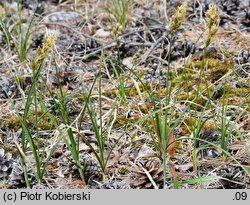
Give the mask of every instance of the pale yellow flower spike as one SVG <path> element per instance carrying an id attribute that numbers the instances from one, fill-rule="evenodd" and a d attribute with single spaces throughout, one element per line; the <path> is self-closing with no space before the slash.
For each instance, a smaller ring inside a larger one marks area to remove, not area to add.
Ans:
<path id="1" fill-rule="evenodd" d="M 212 37 L 216 34 L 218 30 L 218 26 L 219 14 L 218 14 L 216 5 L 210 5 L 208 11 L 206 12 L 207 24 L 209 32 L 208 35 L 206 42 L 206 47 L 208 47 L 210 45 Z"/>
<path id="2" fill-rule="evenodd" d="M 56 37 L 56 35 L 54 34 L 49 35 L 47 38 L 45 38 L 43 42 L 43 46 L 42 47 L 38 47 L 37 52 L 38 56 L 36 60 L 32 59 L 31 65 L 33 70 L 35 70 L 37 67 L 39 63 L 40 62 L 44 60 L 47 56 L 47 54 L 49 50 L 50 49 L 55 45 Z"/>
<path id="3" fill-rule="evenodd" d="M 56 38 L 55 34 L 53 34 L 49 35 L 46 39 L 45 38 L 43 42 L 43 46 L 42 48 L 38 48 L 37 53 L 38 51 L 38 58 L 39 60 L 43 60 L 47 55 L 47 53 L 49 50 L 50 49 L 54 46 Z"/>
<path id="4" fill-rule="evenodd" d="M 171 22 L 171 27 L 170 27 L 172 32 L 176 31 L 181 25 L 181 24 L 185 18 L 186 14 L 186 8 L 188 1 L 185 1 L 182 5 L 178 7 L 173 17 L 172 24 Z"/>
<path id="5" fill-rule="evenodd" d="M 208 27 L 210 30 L 215 23 L 216 23 L 219 18 L 219 15 L 217 11 L 217 6 L 215 5 L 210 5 L 208 11 L 206 12 L 206 16 L 208 23 Z"/>
<path id="6" fill-rule="evenodd" d="M 45 39 L 44 42 L 44 47 L 46 47 L 48 49 L 52 48 L 54 46 L 56 38 L 56 35 L 54 34 L 52 34 L 48 36 L 49 37 Z"/>

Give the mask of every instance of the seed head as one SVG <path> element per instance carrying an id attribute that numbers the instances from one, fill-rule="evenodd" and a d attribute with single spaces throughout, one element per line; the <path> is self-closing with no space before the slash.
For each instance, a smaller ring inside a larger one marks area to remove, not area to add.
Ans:
<path id="1" fill-rule="evenodd" d="M 219 15 L 217 11 L 217 6 L 215 5 L 210 5 L 208 11 L 206 12 L 206 16 L 208 23 L 208 27 L 210 31 L 212 27 L 216 22 L 217 24 L 218 18 L 219 20 Z"/>
<path id="2" fill-rule="evenodd" d="M 47 56 L 49 50 L 54 46 L 56 39 L 56 38 L 55 34 L 53 34 L 49 35 L 45 40 L 44 38 L 43 45 L 43 46 L 38 48 L 37 51 L 38 56 L 37 59 L 32 59 L 31 64 L 32 69 L 35 70 L 40 62 L 42 62 Z"/>
<path id="3" fill-rule="evenodd" d="M 38 55 L 40 59 L 41 57 L 43 60 L 43 56 L 44 58 L 51 47 L 52 48 L 54 46 L 56 38 L 55 34 L 52 34 L 49 36 L 45 39 L 44 39 L 42 48 L 40 47 L 39 46 L 37 53 L 38 51 Z"/>
<path id="4" fill-rule="evenodd" d="M 173 19 L 171 25 L 171 31 L 173 32 L 177 30 L 181 25 L 181 24 L 185 18 L 186 14 L 186 10 L 187 2 L 189 1 L 185 1 L 182 5 L 178 7 L 173 17 Z"/>

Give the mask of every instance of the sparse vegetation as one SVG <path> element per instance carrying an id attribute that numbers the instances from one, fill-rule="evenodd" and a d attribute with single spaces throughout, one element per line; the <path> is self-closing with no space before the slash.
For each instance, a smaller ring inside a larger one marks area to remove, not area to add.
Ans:
<path id="1" fill-rule="evenodd" d="M 106 187 L 129 188 L 179 189 L 184 188 L 250 188 L 250 158 L 249 154 L 250 138 L 249 134 L 250 126 L 250 78 L 249 23 L 249 14 L 238 16 L 230 10 L 243 11 L 241 1 L 218 1 L 217 5 L 209 5 L 205 2 L 192 0 L 179 2 L 145 1 L 128 0 L 82 1 L 73 0 L 64 2 L 43 0 L 38 3 L 32 1 L 11 0 L 0 2 L 0 105 L 0 188 L 34 188 L 38 187 L 55 188 L 102 188 Z M 57 184 L 56 178 L 64 178 L 63 183 Z M 166 7 L 162 11 L 162 4 Z M 232 16 L 238 18 L 226 18 Z"/>

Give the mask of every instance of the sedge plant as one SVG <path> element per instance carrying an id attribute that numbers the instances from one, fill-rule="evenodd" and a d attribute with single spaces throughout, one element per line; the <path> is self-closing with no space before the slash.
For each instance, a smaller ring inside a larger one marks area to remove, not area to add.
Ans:
<path id="1" fill-rule="evenodd" d="M 198 81 L 197 86 L 196 94 L 194 100 L 194 102 L 198 102 L 198 100 L 201 94 L 201 83 L 203 78 L 205 82 L 205 85 L 208 98 L 206 105 L 202 108 L 202 112 L 200 116 L 196 121 L 193 126 L 193 135 L 194 139 L 193 148 L 193 158 L 194 170 L 197 175 L 197 162 L 196 164 L 197 158 L 197 154 L 196 148 L 198 143 L 199 135 L 203 125 L 206 122 L 202 118 L 203 115 L 207 106 L 212 106 L 211 101 L 211 95 L 209 91 L 208 84 L 205 78 L 204 72 L 206 63 L 206 53 L 208 48 L 211 43 L 212 38 L 214 37 L 218 30 L 218 26 L 219 16 L 216 5 L 210 5 L 208 10 L 206 13 L 207 25 L 208 31 L 208 35 L 205 41 L 205 47 L 203 51 L 202 60 L 200 68 Z M 198 109 L 196 106 L 195 114 L 196 118 L 198 116 L 197 113 L 198 113 Z"/>
<path id="2" fill-rule="evenodd" d="M 12 38 L 9 26 L 8 25 L 6 15 L 5 10 L 1 5 L 0 7 L 0 14 L 1 12 L 0 19 L 0 27 L 3 32 L 5 39 L 6 43 L 10 49 L 11 46 L 11 42 Z"/>
<path id="3" fill-rule="evenodd" d="M 166 96 L 165 103 L 165 111 L 164 109 L 165 114 L 163 118 L 161 117 L 163 121 L 163 126 L 160 133 L 161 142 L 163 145 L 164 153 L 162 153 L 163 162 L 164 174 L 164 184 L 166 184 L 166 181 L 167 159 L 166 155 L 168 146 L 167 142 L 170 140 L 168 139 L 171 135 L 170 130 L 172 133 L 171 128 L 172 120 L 175 107 L 171 105 L 169 110 L 168 107 L 169 106 L 171 101 L 172 87 L 172 83 L 170 71 L 171 51 L 173 42 L 173 38 L 175 33 L 179 28 L 184 20 L 186 15 L 186 11 L 187 1 L 185 1 L 182 5 L 178 7 L 172 19 L 172 21 L 170 27 L 170 38 L 168 54 L 168 58 L 167 75 L 166 79 L 165 98 Z M 177 179 L 178 178 L 174 177 L 174 184 L 177 184 Z M 159 122 L 155 125 L 159 126 Z M 156 119 L 160 119 L 158 116 Z M 159 128 L 158 131 L 160 131 Z"/>
<path id="4" fill-rule="evenodd" d="M 157 141 L 155 138 L 153 133 L 148 129 L 152 138 L 155 147 L 158 151 L 163 162 L 164 177 L 163 180 L 164 184 L 166 184 L 167 172 L 167 153 L 171 153 L 173 151 L 169 151 L 170 148 L 175 146 L 175 141 L 173 137 L 173 133 L 172 129 L 175 110 L 175 104 L 176 98 L 172 100 L 172 81 L 170 68 L 171 54 L 171 50 L 175 33 L 178 30 L 185 18 L 186 12 L 186 6 L 187 2 L 185 2 L 180 6 L 178 7 L 173 17 L 170 27 L 170 36 L 168 52 L 167 57 L 168 63 L 166 77 L 165 100 L 164 105 L 161 109 L 157 105 L 151 93 L 150 98 L 153 104 L 153 111 L 150 125 L 152 123 L 157 137 Z M 175 175 L 174 180 L 177 189 L 177 178 Z M 176 123 L 181 119 L 177 119 L 175 125 L 176 127 Z"/>
<path id="5" fill-rule="evenodd" d="M 57 62 L 56 58 L 54 58 L 55 65 L 56 67 L 56 71 L 58 78 L 59 92 L 58 94 L 59 100 L 58 104 L 54 98 L 53 98 L 55 103 L 56 103 L 60 111 L 61 118 L 65 127 L 63 131 L 59 129 L 58 130 L 62 137 L 67 147 L 71 153 L 74 160 L 74 162 L 79 172 L 82 181 L 85 183 L 84 168 L 80 161 L 79 156 L 79 141 L 75 139 L 72 125 L 70 119 L 70 117 L 66 103 L 67 96 L 66 95 L 63 90 L 63 88 L 59 78 L 59 66 Z"/>
<path id="6" fill-rule="evenodd" d="M 21 62 L 27 60 L 27 55 L 29 47 L 28 42 L 31 36 L 32 32 L 32 27 L 35 16 L 35 14 L 33 14 L 30 22 L 28 26 L 29 27 L 25 29 L 22 23 L 22 11 L 21 0 L 18 0 L 18 15 L 17 30 L 16 28 L 18 35 L 18 43 L 16 46 L 18 50 L 18 55 Z"/>
<path id="7" fill-rule="evenodd" d="M 18 34 L 17 39 L 15 38 L 13 34 L 13 30 L 9 25 L 8 21 L 7 20 L 5 11 L 3 7 L 0 7 L 0 14 L 1 12 L 0 19 L 0 27 L 4 34 L 5 40 L 6 38 L 6 43 L 11 50 L 12 46 L 18 54 L 19 59 L 22 63 L 23 62 L 27 60 L 27 55 L 29 48 L 29 44 L 28 44 L 33 31 L 33 23 L 35 18 L 35 14 L 33 14 L 27 28 L 24 26 L 23 22 L 22 13 L 22 9 L 21 0 L 17 0 L 17 9 L 18 7 L 17 14 L 18 18 L 16 22 L 15 21 L 14 31 Z"/>
<path id="8" fill-rule="evenodd" d="M 145 125 L 147 130 L 152 138 L 153 144 L 163 162 L 163 166 L 164 174 L 163 181 L 166 185 L 167 171 L 167 153 L 172 153 L 171 149 L 174 149 L 175 145 L 175 141 L 173 135 L 173 128 L 177 126 L 178 123 L 183 116 L 184 115 L 179 116 L 175 123 L 173 122 L 175 111 L 176 96 L 171 102 L 172 96 L 171 98 L 172 88 L 172 81 L 170 67 L 171 54 L 170 54 L 174 36 L 176 31 L 178 30 L 182 23 L 185 18 L 186 12 L 186 6 L 187 2 L 184 2 L 176 11 L 173 17 L 172 22 L 170 26 L 170 36 L 168 52 L 167 56 L 168 64 L 166 76 L 165 102 L 163 107 L 155 102 L 153 94 L 149 91 L 147 87 L 141 80 L 133 71 L 132 69 L 129 69 L 137 78 L 141 83 L 144 89 L 148 94 L 150 100 L 153 106 L 152 110 L 149 115 L 145 117 Z M 177 176 L 174 176 L 174 182 L 175 188 L 178 188 L 178 181 Z"/>
<path id="9" fill-rule="evenodd" d="M 80 113 L 78 131 L 79 134 L 84 143 L 89 147 L 95 156 L 102 170 L 103 175 L 103 179 L 105 179 L 106 173 L 106 168 L 110 155 L 114 148 L 117 144 L 119 140 L 123 135 L 121 135 L 113 145 L 106 151 L 106 147 L 110 131 L 113 125 L 113 118 L 116 107 L 119 100 L 119 96 L 117 96 L 112 105 L 108 119 L 104 123 L 104 115 L 102 110 L 103 105 L 102 98 L 102 67 L 101 65 L 99 71 L 96 76 L 92 85 L 90 91 L 84 93 L 85 104 Z M 80 131 L 82 126 L 83 120 L 87 114 L 90 118 L 92 126 L 97 143 L 97 149 L 94 148 L 86 137 L 82 135 Z M 93 88 L 98 83 L 98 96 L 97 107 L 91 97 Z M 99 117 L 96 116 L 96 110 L 98 110 Z M 101 61 L 103 56 L 101 55 Z"/>
<path id="10" fill-rule="evenodd" d="M 128 16 L 129 12 L 130 0 L 110 0 L 107 2 L 111 4 L 111 6 L 110 7 L 106 7 L 105 9 L 109 16 L 110 26 L 111 24 L 112 30 L 112 34 L 116 42 L 117 46 L 117 60 L 119 64 L 121 64 L 120 47 L 120 41 L 119 36 L 121 36 L 126 28 L 126 27 L 128 23 Z"/>
<path id="11" fill-rule="evenodd" d="M 122 34 L 126 27 L 128 22 L 128 18 L 129 0 L 110 0 L 111 6 L 112 7 L 106 7 L 105 9 L 108 13 L 110 17 L 110 22 L 113 29 L 112 32 L 114 37 L 116 38 L 120 35 Z"/>
<path id="12" fill-rule="evenodd" d="M 123 33 L 126 28 L 128 21 L 129 5 L 130 1 L 128 0 L 112 0 L 108 2 L 112 5 L 109 7 L 104 8 L 109 15 L 109 18 L 110 24 L 112 28 L 112 34 L 116 42 L 117 46 L 117 57 L 116 61 L 119 66 L 122 66 L 120 50 L 120 43 L 119 36 Z M 126 102 L 126 96 L 124 90 L 125 90 L 125 86 L 123 80 L 119 80 L 119 94 L 121 95 L 123 103 L 124 102 Z M 115 64 L 111 58 L 109 58 L 109 61 L 113 69 L 115 74 L 118 79 L 121 79 L 120 76 L 119 72 L 118 72 Z"/>
<path id="13" fill-rule="evenodd" d="M 49 109 L 43 106 L 43 111 L 39 117 L 38 114 L 35 115 L 35 120 L 34 125 L 31 129 L 28 123 L 30 114 L 31 106 L 34 106 L 35 113 L 39 113 L 38 112 L 38 83 L 40 75 L 44 65 L 44 62 L 47 57 L 49 52 L 53 47 L 55 43 L 56 38 L 53 34 L 44 39 L 43 46 L 38 48 L 37 53 L 37 57 L 31 60 L 32 78 L 32 83 L 30 89 L 29 89 L 21 122 L 22 130 L 22 136 L 21 147 L 19 151 L 24 169 L 24 175 L 27 187 L 31 187 L 30 186 L 28 179 L 26 163 L 27 159 L 26 154 L 28 146 L 31 148 L 33 156 L 35 160 L 35 168 L 36 166 L 35 172 L 38 183 L 41 183 L 47 167 L 49 160 L 53 153 L 55 148 L 54 146 L 50 153 L 47 157 L 44 164 L 44 148 L 42 152 L 41 152 L 38 141 L 39 137 L 38 132 L 38 124 L 45 114 L 48 114 L 52 123 L 56 125 L 56 121 L 54 117 L 50 114 Z M 33 138 L 32 133 L 32 128 L 34 128 L 36 132 L 36 138 Z"/>

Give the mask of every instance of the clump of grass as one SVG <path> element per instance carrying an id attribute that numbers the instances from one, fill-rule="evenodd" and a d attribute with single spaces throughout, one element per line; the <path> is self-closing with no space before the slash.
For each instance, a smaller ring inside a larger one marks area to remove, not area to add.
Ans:
<path id="1" fill-rule="evenodd" d="M 79 157 L 79 140 L 76 141 L 75 137 L 74 136 L 73 128 L 71 122 L 70 117 L 66 103 L 66 95 L 63 90 L 63 87 L 60 81 L 59 76 L 59 66 L 55 57 L 54 60 L 56 67 L 56 72 L 58 77 L 59 93 L 58 92 L 59 101 L 57 102 L 54 97 L 53 98 L 54 101 L 58 108 L 60 112 L 61 119 L 64 125 L 64 129 L 62 130 L 58 127 L 57 131 L 58 130 L 67 147 L 71 153 L 74 160 L 74 162 L 79 172 L 81 179 L 85 185 L 85 182 L 86 184 L 84 173 L 84 165 L 81 164 Z M 51 96 L 53 96 L 53 94 L 51 92 Z"/>
<path id="2" fill-rule="evenodd" d="M 173 123 L 174 117 L 175 103 L 176 97 L 173 101 L 173 104 L 171 104 L 172 83 L 172 79 L 170 73 L 170 67 L 171 49 L 173 42 L 173 38 L 176 31 L 178 30 L 185 18 L 186 12 L 186 1 L 184 4 L 177 8 L 172 20 L 170 27 L 170 39 L 168 51 L 168 65 L 166 78 L 165 99 L 164 107 L 158 108 L 154 100 L 154 96 L 150 93 L 150 98 L 153 104 L 152 123 L 157 136 L 158 141 L 154 139 L 154 134 L 150 133 L 152 138 L 156 149 L 159 153 L 163 161 L 164 177 L 164 184 L 166 184 L 167 173 L 167 155 L 169 147 L 174 146 L 174 139 L 168 139 L 173 135 L 172 131 L 173 127 L 172 126 L 177 124 L 178 120 L 174 123 Z M 175 176 L 173 180 L 178 180 Z M 178 184 L 175 182 L 176 186 Z"/>
<path id="3" fill-rule="evenodd" d="M 206 13 L 207 23 L 208 35 L 205 41 L 205 47 L 203 51 L 202 61 L 201 63 L 198 81 L 198 86 L 195 97 L 194 102 L 197 102 L 201 93 L 201 82 L 203 78 L 204 78 L 207 95 L 207 101 L 204 106 L 201 113 L 200 117 L 198 117 L 197 112 L 197 108 L 195 111 L 195 115 L 199 118 L 193 126 L 193 136 L 194 140 L 193 147 L 193 156 L 194 170 L 197 175 L 197 166 L 196 161 L 197 153 L 196 149 L 199 138 L 199 134 L 201 130 L 203 125 L 206 121 L 208 119 L 204 120 L 203 121 L 203 117 L 206 109 L 208 105 L 212 106 L 211 103 L 211 97 L 212 97 L 210 93 L 207 81 L 205 77 L 204 71 L 206 62 L 206 53 L 207 49 L 211 42 L 212 38 L 213 37 L 214 37 L 218 30 L 218 25 L 217 25 L 219 18 L 219 14 L 217 13 L 217 9 L 216 5 L 210 5 L 208 10 Z"/>
<path id="4" fill-rule="evenodd" d="M 111 5 L 105 8 L 106 12 L 109 14 L 109 18 L 110 24 L 112 28 L 112 34 L 116 42 L 117 46 L 116 45 L 117 51 L 117 56 L 116 60 L 120 66 L 122 65 L 121 58 L 120 45 L 120 41 L 119 36 L 123 34 L 123 33 L 126 28 L 128 21 L 129 8 L 130 0 L 110 0 L 107 2 L 111 4 Z M 123 89 L 125 88 L 120 87 L 119 90 Z M 116 76 L 117 74 L 116 70 L 114 70 L 116 72 Z M 122 83 L 119 84 L 122 86 Z"/>
<path id="5" fill-rule="evenodd" d="M 6 41 L 7 44 L 10 49 L 13 47 L 18 54 L 19 59 L 22 63 L 23 62 L 27 60 L 27 55 L 29 48 L 29 47 L 28 43 L 33 31 L 32 32 L 34 17 L 35 19 L 35 14 L 33 14 L 27 28 L 25 28 L 23 24 L 21 0 L 17 0 L 17 5 L 18 9 L 17 13 L 18 17 L 17 21 L 15 23 L 14 30 L 17 32 L 18 36 L 17 40 L 11 36 L 13 31 L 8 23 L 6 18 L 5 15 L 6 15 L 5 11 L 1 6 L 0 10 L 1 12 L 0 21 L 0 27 L 3 31 Z"/>
<path id="6" fill-rule="evenodd" d="M 32 32 L 32 26 L 34 18 L 35 17 L 33 13 L 33 15 L 30 22 L 28 26 L 28 28 L 26 28 L 26 32 L 23 30 L 25 30 L 22 23 L 22 13 L 21 0 L 18 0 L 18 20 L 17 24 L 18 40 L 18 44 L 15 45 L 18 45 L 18 54 L 20 61 L 24 61 L 27 60 L 27 56 L 28 50 L 29 49 L 28 42 L 31 36 Z"/>
<path id="7" fill-rule="evenodd" d="M 103 121 L 103 114 L 102 109 L 103 105 L 102 98 L 102 74 L 101 66 L 98 73 L 98 74 L 95 78 L 91 88 L 89 92 L 85 92 L 84 95 L 85 100 L 85 104 L 79 115 L 79 130 L 78 132 L 80 136 L 83 141 L 91 150 L 94 154 L 99 163 L 100 166 L 102 170 L 103 175 L 103 179 L 105 179 L 106 175 L 106 168 L 110 155 L 112 151 L 116 145 L 119 139 L 107 150 L 106 145 L 108 142 L 108 138 L 114 122 L 113 117 L 118 101 L 119 97 L 118 95 L 114 101 L 114 102 L 110 111 L 109 117 L 105 123 Z M 94 148 L 86 137 L 80 134 L 81 127 L 83 122 L 84 116 L 86 116 L 85 112 L 87 112 L 87 113 L 90 118 L 92 126 L 97 142 L 97 150 Z M 92 93 L 92 91 L 94 87 L 97 82 L 98 82 L 98 104 L 97 109 L 95 108 L 94 104 L 90 97 Z M 99 112 L 99 118 L 98 120 L 96 113 L 96 109 Z M 101 56 L 101 60 L 103 60 L 103 56 Z M 123 136 L 122 134 L 121 137 Z"/>
<path id="8" fill-rule="evenodd" d="M 115 59 L 117 62 L 118 66 L 122 66 L 120 50 L 120 43 L 119 36 L 123 33 L 126 28 L 128 21 L 129 8 L 130 0 L 111 0 L 107 2 L 111 4 L 111 6 L 109 7 L 104 8 L 109 15 L 109 19 L 112 30 L 113 37 L 115 38 L 117 45 L 117 59 Z M 113 69 L 116 76 L 119 80 L 119 90 L 120 98 L 121 96 L 123 102 L 126 102 L 125 86 L 122 78 L 121 77 L 119 72 L 117 71 L 116 66 L 114 62 L 110 57 L 109 61 Z"/>
<path id="9" fill-rule="evenodd" d="M 38 183 L 41 183 L 47 167 L 50 158 L 53 152 L 53 148 L 50 154 L 47 158 L 43 164 L 43 161 L 44 154 L 46 143 L 42 152 L 40 151 L 40 147 L 38 141 L 39 137 L 38 132 L 38 124 L 41 119 L 46 113 L 50 116 L 51 120 L 55 123 L 55 119 L 53 117 L 47 109 L 41 116 L 35 115 L 34 125 L 33 127 L 36 131 L 36 138 L 33 138 L 31 131 L 27 123 L 30 109 L 33 104 L 34 106 L 35 113 L 38 113 L 38 95 L 37 97 L 38 89 L 38 82 L 43 66 L 45 60 L 49 52 L 53 47 L 55 43 L 56 37 L 52 34 L 45 39 L 43 43 L 43 47 L 37 49 L 37 58 L 33 58 L 31 62 L 31 66 L 33 73 L 32 80 L 32 84 L 29 90 L 25 105 L 25 107 L 21 122 L 22 128 L 22 143 L 21 150 L 19 150 L 24 168 L 24 174 L 27 187 L 31 187 L 30 186 L 28 179 L 26 167 L 26 163 L 27 157 L 25 157 L 28 145 L 29 144 L 32 151 L 33 156 L 35 160 L 35 164 L 36 168 L 35 172 Z"/>
<path id="10" fill-rule="evenodd" d="M 111 0 L 110 3 L 111 3 L 111 7 L 106 7 L 105 9 L 108 13 L 110 17 L 110 22 L 112 26 L 113 30 L 112 28 L 113 35 L 117 38 L 120 35 L 122 34 L 126 27 L 128 22 L 129 4 L 130 1 L 128 0 Z"/>
<path id="11" fill-rule="evenodd" d="M 9 27 L 7 23 L 6 15 L 5 10 L 1 5 L 0 7 L 0 14 L 1 12 L 0 19 L 0 27 L 4 34 L 6 42 L 9 48 L 11 47 L 11 42 L 12 38 Z"/>

